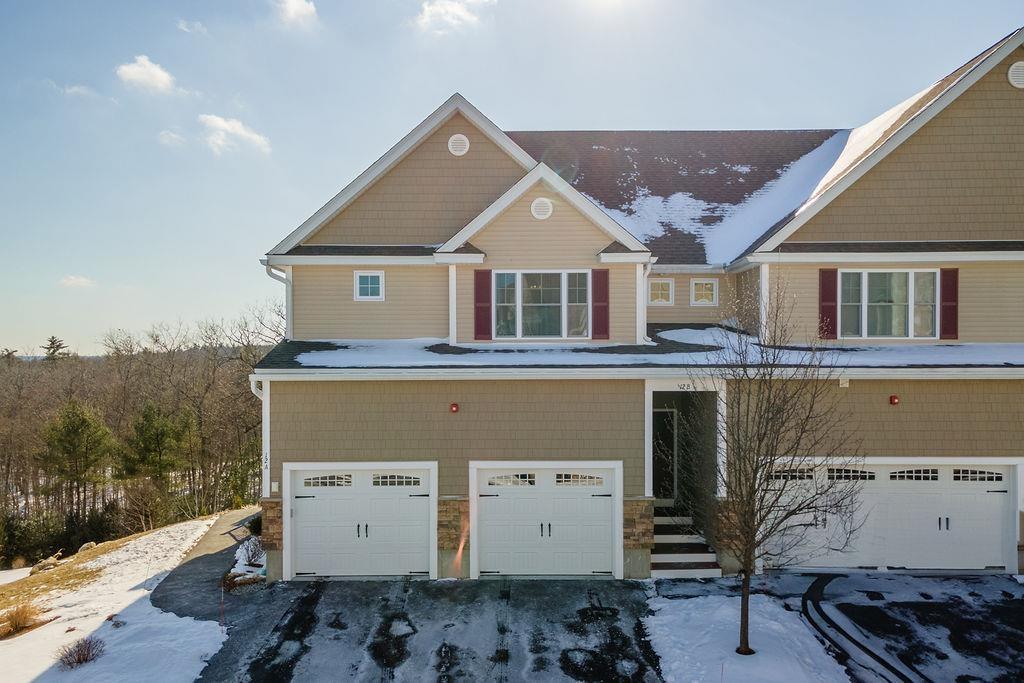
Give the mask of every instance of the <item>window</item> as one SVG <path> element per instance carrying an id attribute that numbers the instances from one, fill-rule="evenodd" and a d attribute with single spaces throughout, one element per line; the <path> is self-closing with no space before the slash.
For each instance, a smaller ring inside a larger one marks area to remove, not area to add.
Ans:
<path id="1" fill-rule="evenodd" d="M 934 468 L 925 468 L 921 469 L 910 469 L 890 472 L 889 477 L 890 481 L 938 481 L 938 470 Z"/>
<path id="2" fill-rule="evenodd" d="M 840 271 L 839 327 L 841 336 L 847 338 L 935 338 L 937 333 L 938 272 L 934 270 L 915 270 L 911 271 Z"/>
<path id="3" fill-rule="evenodd" d="M 536 478 L 535 473 L 514 473 L 512 474 L 505 474 L 492 476 L 487 479 L 487 486 L 536 486 Z"/>
<path id="4" fill-rule="evenodd" d="M 809 480 L 813 479 L 813 473 L 811 469 L 807 468 L 796 468 L 794 469 L 788 469 L 776 470 L 769 473 L 768 478 L 771 480 L 783 481 L 804 480 Z"/>
<path id="5" fill-rule="evenodd" d="M 1004 481 L 1002 473 L 991 471 L 968 469 L 953 469 L 953 481 L 994 482 Z"/>
<path id="6" fill-rule="evenodd" d="M 658 305 L 669 306 L 674 305 L 674 280 L 669 278 L 651 279 L 648 282 L 648 303 L 651 305 Z"/>
<path id="7" fill-rule="evenodd" d="M 690 306 L 718 306 L 718 279 L 690 279 Z"/>
<path id="8" fill-rule="evenodd" d="M 604 485 L 604 477 L 598 475 L 579 473 L 555 473 L 555 486 L 573 486 L 584 487 L 593 486 L 598 487 Z"/>
<path id="9" fill-rule="evenodd" d="M 542 272 L 514 272 L 500 271 L 493 274 L 494 304 L 494 338 L 586 338 L 590 336 L 590 271 Z"/>
<path id="10" fill-rule="evenodd" d="M 871 481 L 875 480 L 875 474 L 873 471 L 845 468 L 828 468 L 827 473 L 827 479 L 830 481 L 836 481 L 859 480 Z"/>
<path id="11" fill-rule="evenodd" d="M 308 487 L 348 487 L 352 485 L 352 474 L 333 474 L 331 475 L 323 475 L 304 478 L 303 482 L 303 486 Z"/>
<path id="12" fill-rule="evenodd" d="M 384 275 L 383 271 L 354 271 L 354 293 L 353 298 L 357 301 L 384 301 Z"/>
<path id="13" fill-rule="evenodd" d="M 373 474 L 372 479 L 372 486 L 377 487 L 410 486 L 419 486 L 421 481 L 420 477 L 408 475 L 394 474 Z"/>

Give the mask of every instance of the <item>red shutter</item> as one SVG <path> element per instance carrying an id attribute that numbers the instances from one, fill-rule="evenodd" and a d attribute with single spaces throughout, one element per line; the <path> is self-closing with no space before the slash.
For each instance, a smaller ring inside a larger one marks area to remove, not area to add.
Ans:
<path id="1" fill-rule="evenodd" d="M 598 269 L 591 272 L 592 285 L 592 309 L 593 313 L 592 330 L 592 339 L 607 340 L 610 336 L 609 291 L 609 269 Z"/>
<path id="2" fill-rule="evenodd" d="M 838 294 L 838 269 L 819 269 L 819 336 L 823 339 L 837 339 L 837 318 L 838 308 L 837 304 Z"/>
<path id="3" fill-rule="evenodd" d="M 941 339 L 958 339 L 958 269 L 940 269 L 940 314 L 939 330 Z"/>
<path id="4" fill-rule="evenodd" d="M 474 270 L 474 340 L 492 340 L 492 316 L 491 311 L 492 293 L 492 271 L 488 269 Z"/>

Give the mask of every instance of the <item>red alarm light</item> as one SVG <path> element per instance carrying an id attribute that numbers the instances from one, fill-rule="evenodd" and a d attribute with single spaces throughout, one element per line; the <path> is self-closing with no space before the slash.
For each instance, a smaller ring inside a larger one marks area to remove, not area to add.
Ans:
<path id="1" fill-rule="evenodd" d="M 891 405 L 895 406 L 900 404 L 900 399 L 898 395 L 890 395 L 889 400 L 890 405 Z"/>
<path id="2" fill-rule="evenodd" d="M 459 404 L 457 403 L 451 403 L 449 408 L 451 413 L 457 413 L 459 410 Z"/>

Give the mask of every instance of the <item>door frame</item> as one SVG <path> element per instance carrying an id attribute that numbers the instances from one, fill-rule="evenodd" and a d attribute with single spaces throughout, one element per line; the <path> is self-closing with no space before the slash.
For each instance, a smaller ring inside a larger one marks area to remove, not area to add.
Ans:
<path id="1" fill-rule="evenodd" d="M 623 490 L 623 461 L 553 461 L 541 460 L 491 461 L 471 460 L 468 465 L 469 475 L 470 552 L 469 579 L 480 579 L 479 566 L 478 512 L 479 494 L 478 482 L 480 470 L 529 468 L 549 470 L 556 469 L 611 469 L 614 477 L 612 501 L 613 516 L 612 531 L 612 573 L 615 579 L 622 579 L 624 571 L 623 507 L 624 503 Z"/>
<path id="2" fill-rule="evenodd" d="M 429 486 L 429 530 L 428 539 L 429 561 L 429 578 L 438 579 L 438 544 L 437 533 L 438 467 L 437 461 L 368 461 L 356 462 L 328 461 L 326 462 L 282 462 L 282 558 L 283 562 L 282 579 L 286 581 L 293 580 L 293 559 L 294 548 L 292 533 L 292 480 L 294 472 L 305 470 L 356 470 L 363 471 L 377 469 L 409 469 L 424 470 L 428 472 Z"/>

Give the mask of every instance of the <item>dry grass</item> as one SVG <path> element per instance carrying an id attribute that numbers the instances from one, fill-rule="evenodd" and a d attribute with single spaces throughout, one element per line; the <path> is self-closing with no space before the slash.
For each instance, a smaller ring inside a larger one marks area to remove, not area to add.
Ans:
<path id="1" fill-rule="evenodd" d="M 6 638 L 33 627 L 40 623 L 41 611 L 37 606 L 30 602 L 22 602 L 5 612 L 0 619 L 0 638 Z"/>
<path id="2" fill-rule="evenodd" d="M 95 636 L 87 636 L 79 640 L 60 648 L 57 653 L 57 658 L 62 668 L 66 670 L 74 668 L 94 660 L 103 654 L 105 650 L 105 644 L 103 640 Z"/>
<path id="3" fill-rule="evenodd" d="M 0 586 L 0 611 L 10 609 L 22 603 L 36 601 L 53 591 L 68 591 L 73 590 L 93 580 L 101 573 L 101 569 L 84 567 L 86 563 L 120 547 L 131 541 L 150 532 L 146 532 L 99 544 L 95 548 L 76 554 L 55 568 Z"/>

